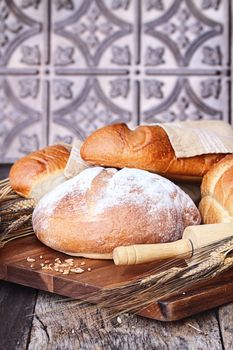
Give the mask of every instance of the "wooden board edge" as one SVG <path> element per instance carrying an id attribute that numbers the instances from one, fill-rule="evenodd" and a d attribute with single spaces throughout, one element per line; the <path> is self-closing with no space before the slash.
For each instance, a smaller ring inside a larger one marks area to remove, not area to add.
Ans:
<path id="1" fill-rule="evenodd" d="M 233 282 L 215 288 L 211 290 L 204 291 L 194 295 L 188 296 L 186 298 L 182 298 L 182 303 L 180 299 L 174 300 L 161 300 L 155 304 L 159 307 L 161 318 L 158 320 L 165 321 L 175 321 L 183 319 L 194 315 L 214 308 L 228 303 L 233 300 Z M 207 300 L 204 304 L 203 300 Z M 144 316 L 149 317 L 149 314 Z"/>

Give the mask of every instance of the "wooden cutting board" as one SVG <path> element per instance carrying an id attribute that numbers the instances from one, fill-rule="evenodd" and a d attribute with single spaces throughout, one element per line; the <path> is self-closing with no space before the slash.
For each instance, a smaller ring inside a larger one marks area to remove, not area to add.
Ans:
<path id="1" fill-rule="evenodd" d="M 153 263 L 127 267 L 115 266 L 112 261 L 106 260 L 95 260 L 80 258 L 74 258 L 77 263 L 85 262 L 84 266 L 79 265 L 86 271 L 80 274 L 70 274 L 66 275 L 50 270 L 42 270 L 40 264 L 43 260 L 53 260 L 56 258 L 63 260 L 71 257 L 48 248 L 38 241 L 35 236 L 31 236 L 13 241 L 0 250 L 0 279 L 66 296 L 80 299 L 89 292 L 98 291 L 101 293 L 101 289 L 117 283 L 129 281 L 138 278 L 159 264 Z M 164 321 L 169 321 L 181 319 L 208 309 L 224 304 L 233 300 L 233 269 L 218 277 L 207 282 L 202 283 L 195 287 L 168 299 L 165 299 L 153 304 L 142 312 L 141 315 L 154 319 Z M 33 263 L 27 261 L 28 256 L 36 259 L 33 269 L 29 266 Z M 86 270 L 91 267 L 91 271 Z M 43 259 L 39 258 L 43 255 Z"/>

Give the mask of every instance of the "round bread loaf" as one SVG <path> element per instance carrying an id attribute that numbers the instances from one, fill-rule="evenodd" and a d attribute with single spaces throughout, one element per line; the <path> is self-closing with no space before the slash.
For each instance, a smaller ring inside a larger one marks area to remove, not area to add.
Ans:
<path id="1" fill-rule="evenodd" d="M 211 168 L 205 176 L 204 176 L 201 187 L 201 196 L 202 198 L 199 207 L 202 218 L 203 223 L 208 224 L 226 222 L 233 222 L 233 155 L 227 155 L 227 156 Z"/>
<path id="2" fill-rule="evenodd" d="M 168 242 L 181 238 L 185 226 L 200 224 L 200 214 L 192 200 L 177 186 L 168 180 L 158 175 L 141 170 L 125 168 L 118 171 L 112 168 L 106 169 L 99 167 L 87 168 L 74 178 L 59 186 L 41 199 L 33 213 L 33 227 L 38 239 L 50 247 L 71 255 L 95 258 L 111 258 L 113 249 L 118 246 L 136 244 Z"/>
<path id="3" fill-rule="evenodd" d="M 10 178 L 10 184 L 14 191 L 23 197 L 39 200 L 42 196 L 54 188 L 59 184 L 67 180 L 64 176 L 64 170 L 68 160 L 70 153 L 63 145 L 53 145 L 33 152 L 20 159 L 15 162 L 10 171 L 9 180 Z"/>

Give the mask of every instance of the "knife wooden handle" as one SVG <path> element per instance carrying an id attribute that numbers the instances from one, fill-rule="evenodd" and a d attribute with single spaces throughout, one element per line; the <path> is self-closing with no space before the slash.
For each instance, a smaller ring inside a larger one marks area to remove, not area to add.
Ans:
<path id="1" fill-rule="evenodd" d="M 145 263 L 157 260 L 178 257 L 184 258 L 188 258 L 192 256 L 192 245 L 189 239 L 183 239 L 175 242 L 158 244 L 144 244 L 127 246 L 123 246 L 115 248 L 113 252 L 113 260 L 116 265 L 131 265 Z"/>

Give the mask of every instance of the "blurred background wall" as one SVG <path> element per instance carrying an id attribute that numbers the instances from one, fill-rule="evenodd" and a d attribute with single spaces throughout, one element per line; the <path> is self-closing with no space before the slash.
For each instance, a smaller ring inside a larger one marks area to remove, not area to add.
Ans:
<path id="1" fill-rule="evenodd" d="M 94 130 L 103 125 L 116 122 L 125 122 L 133 126 L 141 123 L 170 122 L 178 120 L 221 119 L 231 122 L 231 83 L 230 79 L 231 45 L 231 0 L 8 0 L 0 0 L 0 163 L 11 163 L 16 159 L 40 147 L 62 141 L 70 143 L 75 136 L 84 138 Z"/>

